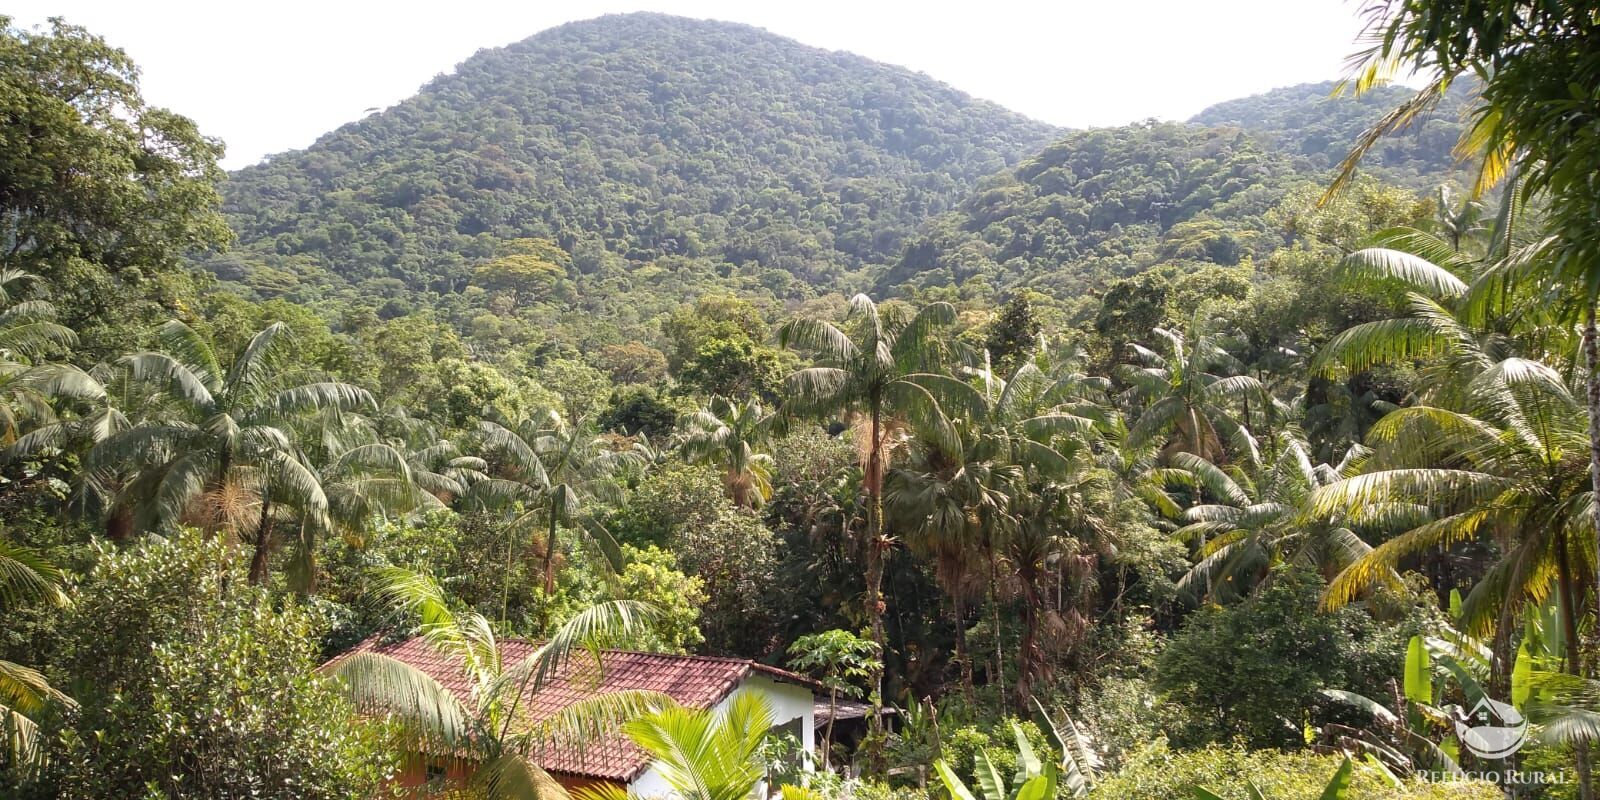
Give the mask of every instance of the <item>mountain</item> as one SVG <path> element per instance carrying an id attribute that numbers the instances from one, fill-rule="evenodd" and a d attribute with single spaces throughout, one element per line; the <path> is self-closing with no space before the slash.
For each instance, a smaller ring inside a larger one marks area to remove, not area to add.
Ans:
<path id="1" fill-rule="evenodd" d="M 878 292 L 963 285 L 972 279 L 991 289 L 1025 286 L 1066 299 L 1162 263 L 1236 264 L 1247 256 L 1262 256 L 1285 241 L 1266 214 L 1297 182 L 1324 185 L 1360 135 L 1412 94 L 1402 87 L 1381 87 L 1358 98 L 1332 97 L 1333 82 L 1285 88 L 1212 106 L 1186 123 L 1148 123 L 1070 133 L 1016 167 L 985 180 L 955 209 L 929 221 L 875 285 Z M 1363 162 L 1362 172 L 1421 192 L 1458 179 L 1452 148 L 1460 134 L 1468 90 L 1457 86 L 1435 111 L 1403 132 L 1382 140 Z"/>
<path id="2" fill-rule="evenodd" d="M 975 279 L 995 288 L 1026 286 L 1065 298 L 1144 269 L 1159 260 L 1185 258 L 1229 265 L 1240 261 L 1263 230 L 1262 219 L 1295 173 L 1290 160 L 1262 148 L 1244 130 L 1168 123 L 1152 123 L 1070 133 L 1015 169 L 988 179 L 958 208 L 929 222 L 908 246 L 899 261 L 878 280 L 879 291 L 960 284 Z"/>
<path id="3" fill-rule="evenodd" d="M 549 29 L 510 47 L 481 51 L 408 100 L 321 137 L 313 146 L 234 173 L 225 185 L 225 208 L 241 247 L 211 265 L 221 275 L 266 295 L 305 297 L 365 282 L 363 296 L 461 292 L 475 281 L 474 264 L 527 247 L 525 239 L 547 240 L 571 259 L 556 259 L 570 280 L 623 275 L 643 265 L 713 263 L 725 273 L 742 270 L 780 296 L 810 284 L 835 284 L 866 264 L 891 261 L 922 220 L 950 209 L 982 177 L 1006 168 L 1060 134 L 1059 130 L 962 93 L 923 75 L 844 53 L 824 51 L 745 25 L 640 13 L 610 16 Z"/>
<path id="4" fill-rule="evenodd" d="M 1380 86 L 1358 97 L 1334 96 L 1335 81 L 1280 88 L 1258 95 L 1215 104 L 1190 119 L 1191 124 L 1238 127 L 1247 131 L 1263 145 L 1297 159 L 1299 170 L 1311 172 L 1327 170 L 1339 166 L 1359 137 L 1385 115 L 1415 94 L 1404 86 Z M 1363 161 L 1363 169 L 1379 177 L 1426 191 L 1460 168 L 1451 151 L 1464 129 L 1464 116 L 1472 89 L 1467 81 L 1457 82 L 1433 111 L 1401 131 L 1382 139 Z"/>

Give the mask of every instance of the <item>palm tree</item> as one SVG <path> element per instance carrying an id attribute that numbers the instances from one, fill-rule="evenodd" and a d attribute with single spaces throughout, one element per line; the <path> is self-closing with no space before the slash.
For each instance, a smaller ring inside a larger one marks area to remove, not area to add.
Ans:
<path id="1" fill-rule="evenodd" d="M 662 694 L 640 691 L 611 692 L 576 702 L 553 717 L 533 724 L 517 714 L 523 701 L 540 690 L 582 649 L 593 650 L 605 641 L 637 633 L 655 609 L 633 601 L 616 601 L 591 607 L 557 628 L 545 643 L 519 662 L 506 663 L 490 622 L 476 613 L 456 613 L 433 577 L 396 567 L 379 570 L 380 591 L 386 600 L 421 623 L 421 637 L 441 655 L 460 664 L 473 685 L 470 698 L 459 698 L 419 668 L 378 652 L 359 652 L 336 661 L 328 670 L 357 707 L 367 713 L 382 713 L 396 726 L 404 752 L 455 758 L 470 769 L 466 784 L 495 800 L 548 800 L 566 793 L 533 759 L 539 747 L 546 743 L 581 741 L 633 717 L 673 702 Z"/>
<path id="2" fill-rule="evenodd" d="M 903 424 L 913 426 L 947 443 L 957 436 L 941 407 L 934 387 L 948 378 L 937 374 L 950 355 L 934 334 L 955 322 L 956 309 L 948 303 L 932 303 L 912 314 L 897 306 L 882 309 L 865 294 L 852 297 L 846 325 L 850 333 L 826 321 L 800 318 L 787 322 L 777 330 L 780 345 L 814 352 L 818 365 L 796 371 L 787 378 L 784 409 L 787 413 L 844 416 L 856 425 L 862 465 L 862 488 L 868 499 L 865 549 L 865 612 L 874 643 L 884 649 L 882 582 L 885 559 L 894 539 L 885 532 L 882 493 L 892 438 Z M 873 704 L 881 704 L 882 669 L 870 680 Z M 874 733 L 880 731 L 881 721 L 877 713 L 870 718 Z"/>
<path id="3" fill-rule="evenodd" d="M 135 530 L 155 530 L 187 520 L 211 532 L 225 530 L 249 541 L 255 549 L 249 576 L 253 583 L 264 583 L 274 540 L 274 506 L 285 503 L 318 531 L 328 528 L 328 502 L 317 473 L 291 436 L 295 420 L 328 409 L 351 410 L 375 405 L 366 390 L 316 374 L 277 368 L 290 332 L 283 323 L 274 323 L 255 335 L 225 371 L 212 344 L 182 321 L 163 324 L 157 335 L 165 350 L 132 354 L 120 360 L 131 380 L 153 387 L 164 408 L 94 444 L 85 461 L 90 472 L 123 471 L 134 476 L 121 487 L 111 505 L 132 508 Z"/>
<path id="4" fill-rule="evenodd" d="M 773 721 L 769 702 L 757 692 L 740 692 L 729 702 L 725 713 L 674 706 L 663 708 L 624 723 L 622 729 L 640 748 L 655 758 L 655 766 L 676 796 L 684 800 L 746 800 L 754 795 L 767 773 L 759 752 Z M 576 792 L 577 800 L 628 800 L 632 795 L 618 785 L 602 782 Z"/>
<path id="5" fill-rule="evenodd" d="M 555 592 L 555 557 L 560 526 L 583 531 L 614 569 L 620 569 L 622 553 L 612 537 L 586 507 L 594 500 L 617 501 L 622 489 L 616 478 L 620 469 L 641 459 L 633 450 L 612 450 L 606 438 L 592 434 L 581 422 L 569 424 L 554 410 L 538 419 L 524 419 L 508 427 L 488 420 L 480 424 L 480 433 L 485 449 L 501 460 L 497 476 L 476 482 L 472 495 L 480 502 L 508 507 L 519 503 L 523 510 L 508 525 L 510 531 L 523 531 L 540 519 L 545 523 L 544 588 L 547 595 Z"/>
<path id="6" fill-rule="evenodd" d="M 1497 669 L 1507 667 L 1512 624 L 1524 602 L 1556 593 L 1569 641 L 1576 641 L 1578 610 L 1583 591 L 1575 577 L 1592 567 L 1588 485 L 1584 461 L 1586 438 L 1581 405 L 1556 371 L 1539 362 L 1514 357 L 1500 361 L 1468 380 L 1469 403 L 1463 408 L 1422 405 L 1395 410 L 1374 426 L 1368 438 L 1376 449 L 1370 471 L 1315 490 L 1309 499 L 1312 513 L 1347 520 L 1352 524 L 1399 523 L 1403 530 L 1342 572 L 1327 588 L 1330 606 L 1348 602 L 1374 583 L 1391 580 L 1399 561 L 1410 554 L 1489 536 L 1498 544 L 1498 556 L 1464 600 L 1462 625 L 1476 636 L 1494 632 Z"/>
<path id="7" fill-rule="evenodd" d="M 0 736 L 4 736 L 5 748 L 0 754 L 0 770 L 32 770 L 41 765 L 43 756 L 35 717 L 51 705 L 75 707 L 74 701 L 49 685 L 44 676 L 35 669 L 0 659 Z M 20 603 L 38 601 L 59 605 L 67 601 L 60 588 L 62 571 L 36 551 L 0 538 L 0 609 L 11 609 Z"/>
<path id="8" fill-rule="evenodd" d="M 96 401 L 104 397 L 104 390 L 96 380 L 76 367 L 47 361 L 49 354 L 68 350 L 77 343 L 77 335 L 70 329 L 57 323 L 55 307 L 46 301 L 18 299 L 17 292 L 23 284 L 34 280 L 34 275 L 10 268 L 0 268 L 0 446 L 11 447 L 30 428 L 51 423 L 56 420 L 54 402 L 60 400 Z"/>
<path id="9" fill-rule="evenodd" d="M 992 575 L 997 572 L 996 560 L 1018 523 L 1011 507 L 1016 497 L 1030 489 L 1028 478 L 1040 479 L 1067 473 L 1080 436 L 1089 432 L 1095 423 L 1052 404 L 1059 400 L 1080 408 L 1079 401 L 1062 387 L 1077 387 L 1077 380 L 1051 382 L 1034 363 L 1025 363 L 1006 381 L 978 371 L 985 388 L 982 392 L 952 379 L 918 378 L 928 386 L 937 386 L 948 407 L 964 412 L 950 421 L 959 435 L 943 443 L 936 437 L 917 437 L 904 466 L 891 470 L 885 490 L 889 512 L 913 549 L 934 560 L 935 572 L 950 598 L 956 634 L 956 659 L 961 667 L 963 687 L 971 695 L 972 672 L 965 641 L 965 604 L 972 594 L 972 576 L 977 566 L 987 561 Z"/>
<path id="10" fill-rule="evenodd" d="M 1483 203 L 1470 196 L 1459 201 L 1449 186 L 1439 186 L 1436 195 L 1435 222 L 1440 235 L 1448 241 L 1454 251 L 1460 252 L 1462 247 L 1473 237 L 1486 229 L 1482 223 L 1484 211 Z"/>
<path id="11" fill-rule="evenodd" d="M 1200 559 L 1179 582 L 1178 590 L 1193 600 L 1230 600 L 1239 598 L 1258 586 L 1275 565 L 1287 562 L 1315 569 L 1329 579 L 1372 549 L 1349 528 L 1303 517 L 1303 506 L 1312 491 L 1357 473 L 1367 451 L 1354 447 L 1338 465 L 1312 464 L 1306 443 L 1290 430 L 1279 436 L 1278 459 L 1254 475 L 1221 467 L 1188 453 L 1175 454 L 1169 468 L 1153 470 L 1150 479 L 1166 486 L 1180 486 L 1207 501 L 1193 504 L 1176 516 L 1181 525 L 1174 532 L 1174 537 L 1194 547 Z"/>
<path id="12" fill-rule="evenodd" d="M 681 448 L 690 463 L 712 463 L 723 470 L 724 484 L 730 499 L 737 505 L 757 509 L 771 496 L 772 455 L 760 451 L 770 443 L 772 416 L 765 412 L 759 399 L 752 397 L 740 403 L 715 395 L 706 408 L 688 416 L 681 424 L 685 431 Z"/>
<path id="13" fill-rule="evenodd" d="M 1421 360 L 1424 387 L 1416 406 L 1389 413 L 1370 434 L 1383 457 L 1371 472 L 1323 489 L 1313 497 L 1313 512 L 1346 513 L 1357 501 L 1371 506 L 1352 522 L 1387 523 L 1404 531 L 1349 568 L 1330 586 L 1328 602 L 1341 603 L 1372 582 L 1389 578 L 1400 558 L 1407 554 L 1479 538 L 1495 538 L 1499 555 L 1466 599 L 1464 621 L 1477 636 L 1492 630 L 1494 675 L 1503 681 L 1510 659 L 1511 621 L 1525 601 L 1554 591 L 1568 642 L 1575 636 L 1583 593 L 1580 576 L 1593 573 L 1594 490 L 1600 477 L 1599 453 L 1579 421 L 1580 405 L 1550 360 L 1568 361 L 1575 346 L 1562 312 L 1569 293 L 1556 281 L 1549 238 L 1517 247 L 1512 235 L 1518 203 L 1510 186 L 1485 261 L 1473 261 L 1424 236 L 1404 236 L 1398 244 L 1412 251 L 1371 248 L 1350 255 L 1345 269 L 1410 285 L 1407 316 L 1358 326 L 1335 337 L 1312 364 L 1321 373 L 1356 372 L 1376 364 Z M 1587 743 L 1577 742 L 1577 765 L 1584 796 L 1590 795 Z M 1582 674 L 1581 648 L 1568 648 L 1566 670 Z"/>
<path id="14" fill-rule="evenodd" d="M 885 489 L 887 515 L 904 534 L 909 549 L 931 560 L 936 578 L 948 596 L 955 637 L 954 661 L 959 665 L 963 690 L 970 699 L 973 685 L 972 659 L 967 646 L 967 603 L 982 592 L 978 579 L 993 541 L 1002 538 L 1002 529 L 1015 525 L 1010 510 L 1011 496 L 1021 488 L 1023 469 L 1002 459 L 997 441 L 970 433 L 970 426 L 960 425 L 967 434 L 958 439 L 955 447 L 941 447 L 932 443 L 917 442 L 909 450 L 904 465 L 889 472 Z"/>
<path id="15" fill-rule="evenodd" d="M 411 418 L 402 407 L 388 407 L 376 421 L 385 441 L 403 455 L 417 485 L 444 503 L 450 503 L 466 494 L 476 482 L 487 477 L 487 462 L 481 457 L 465 453 L 456 442 L 442 435 L 432 422 Z"/>
<path id="16" fill-rule="evenodd" d="M 1166 343 L 1165 354 L 1132 342 L 1128 346 L 1134 362 L 1120 366 L 1117 377 L 1129 385 L 1128 398 L 1142 408 L 1129 431 L 1129 443 L 1135 446 L 1160 438 L 1166 442 L 1164 453 L 1187 452 L 1215 463 L 1225 461 L 1230 454 L 1253 463 L 1260 458 L 1257 445 L 1245 423 L 1252 401 L 1259 405 L 1270 401 L 1263 385 L 1251 376 L 1232 374 L 1242 371 L 1243 365 L 1225 349 L 1221 338 L 1205 329 L 1198 315 L 1190 325 L 1189 334 L 1154 327 L 1153 333 Z M 1243 415 L 1232 408 L 1237 403 Z"/>
<path id="17" fill-rule="evenodd" d="M 433 475 L 414 469 L 409 455 L 384 441 L 351 445 L 322 466 L 318 476 L 327 498 L 327 514 L 333 530 L 351 543 L 364 543 L 379 523 L 392 517 L 403 517 L 447 507 L 436 492 L 440 488 L 459 493 L 461 486 L 445 476 Z M 298 574 L 309 581 L 315 574 L 313 542 L 302 535 L 298 542 Z M 301 587 L 310 590 L 311 582 Z M 307 529 L 302 521 L 302 534 Z"/>

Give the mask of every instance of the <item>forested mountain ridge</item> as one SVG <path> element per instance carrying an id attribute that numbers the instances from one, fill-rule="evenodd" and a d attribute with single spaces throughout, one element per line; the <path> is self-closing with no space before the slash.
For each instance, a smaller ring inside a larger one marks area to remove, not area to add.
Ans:
<path id="1" fill-rule="evenodd" d="M 632 13 L 564 25 L 505 48 L 481 51 L 410 99 L 331 133 L 304 151 L 284 154 L 234 174 L 225 186 L 226 211 L 242 245 L 235 255 L 213 265 L 221 274 L 271 295 L 294 293 L 305 285 L 383 280 L 368 290 L 392 294 L 396 278 L 410 290 L 459 291 L 469 283 L 472 264 L 497 254 L 502 240 L 549 238 L 574 257 L 573 270 L 588 274 L 673 256 L 709 256 L 733 264 L 761 265 L 778 294 L 790 275 L 808 283 L 832 282 L 845 272 L 890 259 L 921 220 L 950 208 L 977 181 L 1033 151 L 1060 132 L 910 71 L 804 45 L 745 25 Z"/>
<path id="2" fill-rule="evenodd" d="M 930 222 L 880 281 L 880 287 L 957 285 L 978 275 L 995 287 L 1025 285 L 1063 297 L 1140 270 L 1160 260 L 1187 258 L 1232 265 L 1248 253 L 1250 238 L 1261 234 L 1261 216 L 1275 204 L 1293 171 L 1286 158 L 1260 150 L 1246 133 L 1234 128 L 1210 128 L 1172 123 L 1154 123 L 1071 133 L 1014 170 L 988 180 L 956 210 Z"/>
<path id="3" fill-rule="evenodd" d="M 1402 86 L 1378 86 L 1358 97 L 1346 93 L 1334 97 L 1336 81 L 1282 87 L 1265 93 L 1218 103 L 1189 119 L 1192 124 L 1238 127 L 1250 132 L 1261 144 L 1298 160 L 1302 169 L 1324 170 L 1337 166 L 1348 154 L 1352 144 L 1381 117 L 1411 97 L 1415 91 Z M 1465 124 L 1464 117 L 1473 89 L 1464 81 L 1456 83 L 1432 112 L 1426 114 L 1406 128 L 1382 139 L 1363 162 L 1363 169 L 1386 179 L 1421 189 L 1434 189 L 1443 177 L 1460 168 L 1453 151 Z"/>
<path id="4" fill-rule="evenodd" d="M 1293 238 L 1268 214 L 1295 185 L 1324 184 L 1358 137 L 1413 92 L 1401 86 L 1378 87 L 1359 98 L 1333 95 L 1333 81 L 1289 87 L 1212 106 L 1185 123 L 1148 121 L 1125 126 L 1071 132 L 1014 168 L 985 179 L 959 207 L 929 221 L 875 285 L 879 292 L 961 286 L 979 277 L 977 292 L 1025 286 L 1059 298 L 1072 298 L 1161 264 L 1192 270 L 1198 263 L 1230 267 L 1250 257 L 1261 257 Z M 1457 87 L 1432 111 L 1400 133 L 1384 139 L 1363 166 L 1363 172 L 1391 184 L 1426 193 L 1445 183 L 1461 183 L 1452 149 L 1461 134 L 1468 89 Z"/>

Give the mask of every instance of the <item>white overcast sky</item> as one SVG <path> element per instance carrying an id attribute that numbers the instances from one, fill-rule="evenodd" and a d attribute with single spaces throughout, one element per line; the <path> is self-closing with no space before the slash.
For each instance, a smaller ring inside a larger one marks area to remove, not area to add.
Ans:
<path id="1" fill-rule="evenodd" d="M 845 50 L 922 72 L 972 94 L 1051 123 L 1073 127 L 1120 124 L 1144 118 L 1182 119 L 1215 102 L 1291 84 L 1337 78 L 1359 32 L 1358 3 L 1347 0 L 984 0 L 897 2 L 810 0 L 584 0 L 501 2 L 479 0 L 352 2 L 344 0 L 257 2 L 234 0 L 13 0 L 7 13 L 21 26 L 33 26 L 54 15 L 86 27 L 126 50 L 141 65 L 146 99 L 196 119 L 203 131 L 228 143 L 227 167 L 238 168 L 277 152 L 301 148 L 369 108 L 392 105 L 480 49 L 505 45 L 564 22 L 616 12 L 644 10 L 749 23 L 817 47 Z"/>

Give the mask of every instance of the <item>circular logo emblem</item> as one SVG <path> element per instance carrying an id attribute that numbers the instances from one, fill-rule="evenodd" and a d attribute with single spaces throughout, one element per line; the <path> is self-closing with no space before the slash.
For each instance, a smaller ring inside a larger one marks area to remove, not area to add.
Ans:
<path id="1" fill-rule="evenodd" d="M 1455 724 L 1455 730 L 1460 741 L 1471 753 L 1485 759 L 1503 759 L 1518 751 L 1525 741 L 1527 726 L 1526 719 L 1512 706 L 1485 697 L 1478 702 L 1465 720 L 1458 720 Z"/>

